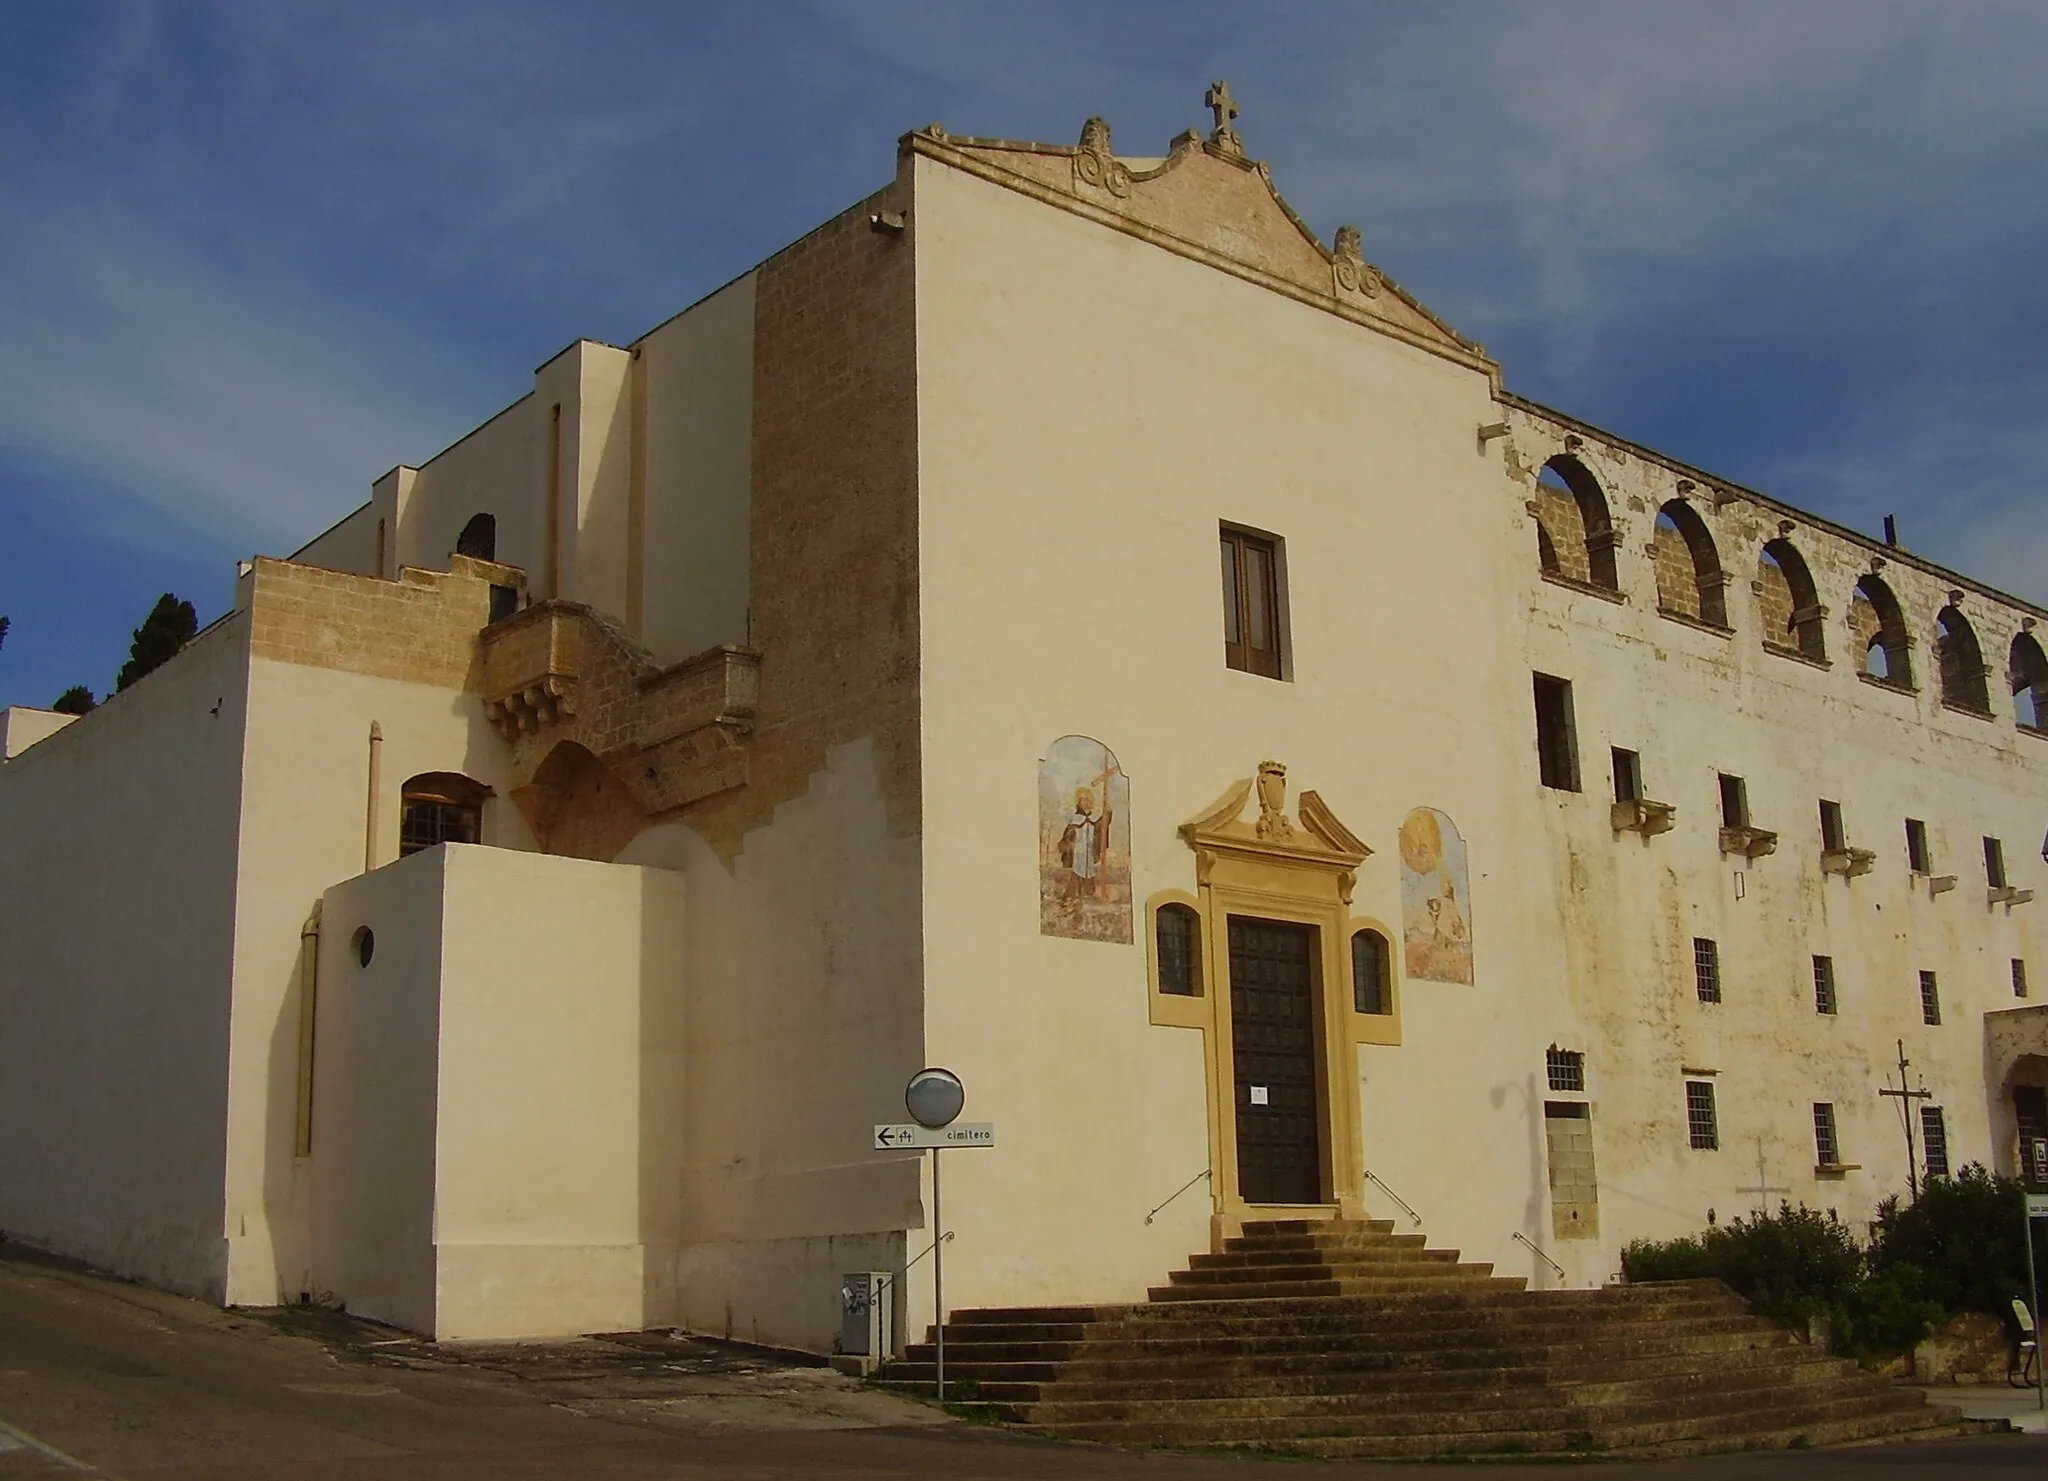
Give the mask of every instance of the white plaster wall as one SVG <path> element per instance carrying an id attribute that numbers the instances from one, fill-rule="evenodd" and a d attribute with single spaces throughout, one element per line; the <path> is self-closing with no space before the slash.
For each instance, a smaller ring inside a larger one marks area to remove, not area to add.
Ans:
<path id="1" fill-rule="evenodd" d="M 1528 798 L 1498 761 L 1500 696 L 1520 694 L 1512 612 L 1491 596 L 1509 577 L 1491 534 L 1499 471 L 1477 454 L 1473 428 L 1494 417 L 1484 378 L 1155 248 L 920 162 L 917 185 L 927 981 L 930 1055 L 965 1077 L 968 1117 L 997 1122 L 997 1149 L 948 1157 L 949 1297 L 954 1305 L 1134 1298 L 1209 1242 L 1210 1203 L 1199 1185 L 1145 1224 L 1146 1214 L 1209 1164 L 1200 1032 L 1148 1024 L 1144 938 L 1125 946 L 1046 938 L 1037 933 L 1036 761 L 1058 736 L 1086 733 L 1110 745 L 1129 778 L 1136 896 L 1195 886 L 1194 859 L 1174 830 L 1270 756 L 1379 850 L 1358 875 L 1357 913 L 1399 919 L 1394 829 L 1415 804 L 1442 806 L 1467 830 L 1484 988 L 1420 987 L 1405 997 L 1409 1039 L 1493 1127 L 1487 1087 L 1525 1080 L 1530 1006 L 1515 980 L 1521 933 L 1505 898 L 1498 840 Z M 1291 594 L 1292 683 L 1234 673 L 1223 667 L 1217 569 L 1220 520 L 1282 535 Z M 1526 1180 L 1527 1105 L 1510 1102 L 1507 1146 L 1490 1145 L 1441 1114 L 1443 1100 L 1389 1107 L 1371 1095 L 1387 1061 L 1414 1049 L 1361 1051 L 1368 1167 L 1409 1142 L 1475 1188 Z M 1508 1209 L 1427 1205 L 1435 1236 L 1492 1247 L 1507 1240 Z"/>
<path id="2" fill-rule="evenodd" d="M 375 529 L 378 513 L 373 503 L 366 503 L 293 553 L 288 558 L 299 563 L 361 574 L 375 574 Z"/>
<path id="3" fill-rule="evenodd" d="M 76 716 L 26 706 L 12 706 L 0 711 L 0 760 L 11 760 L 36 743 L 49 737 L 73 722 Z"/>
<path id="4" fill-rule="evenodd" d="M 677 1320 L 691 1330 L 813 1351 L 829 1351 L 839 1331 L 838 1276 L 845 1271 L 901 1267 L 904 1229 L 922 1226 L 916 1163 L 872 1151 L 872 1125 L 902 1118 L 901 1087 L 922 1063 L 918 942 L 902 923 L 917 920 L 918 843 L 890 835 L 869 740 L 838 748 L 806 793 L 777 809 L 772 823 L 749 836 L 730 869 L 691 831 L 673 823 L 645 832 L 618 860 L 681 871 L 690 890 Z"/>
<path id="5" fill-rule="evenodd" d="M 1906 1190 L 1906 1143 L 1895 1106 L 1876 1094 L 1903 1048 L 1946 1116 L 1951 1164 L 2000 1162 L 1983 1054 L 1983 1015 L 2013 1006 L 2010 960 L 2036 961 L 2036 906 L 1988 905 L 1980 840 L 2000 836 L 2013 885 L 2048 889 L 2037 842 L 2048 819 L 2048 741 L 2018 731 L 1999 675 L 2022 611 L 1979 592 L 1963 601 L 1992 667 L 1993 719 L 1963 715 L 1940 705 L 1931 636 L 1954 581 L 1891 550 L 1880 572 L 1904 606 L 1919 693 L 1902 695 L 1864 682 L 1846 619 L 1854 586 L 1879 551 L 1811 521 L 1795 520 L 1789 537 L 1808 562 L 1825 608 L 1829 668 L 1763 651 L 1753 581 L 1761 545 L 1781 534 L 1781 511 L 1695 497 L 1729 574 L 1730 638 L 1657 616 L 1655 579 L 1646 550 L 1658 508 L 1675 494 L 1679 472 L 1595 440 L 1579 454 L 1603 486 L 1619 531 L 1621 606 L 1535 578 L 1524 480 L 1562 447 L 1568 428 L 1518 413 L 1499 540 L 1513 555 L 1529 667 L 1573 680 L 1585 793 L 1541 793 L 1542 842 L 1531 850 L 1531 910 L 1562 902 L 1547 952 L 1535 962 L 1558 1027 L 1587 1046 L 1604 1214 L 1620 1234 L 1672 1235 L 1769 1201 L 1830 1208 L 1859 1224 L 1883 1195 Z M 1610 746 L 1639 750 L 1648 795 L 1678 804 L 1678 827 L 1647 842 L 1609 829 Z M 1781 834 L 1777 853 L 1750 862 L 1718 854 L 1719 772 L 1745 777 L 1753 823 Z M 1682 1065 L 1715 1069 L 1722 1149 L 1696 1153 L 1685 1137 Z M 1842 804 L 1849 844 L 1876 852 L 1872 873 L 1849 881 L 1820 872 L 1819 799 Z M 1927 822 L 1934 870 L 1959 882 L 1940 897 L 1907 868 L 1904 819 Z M 1816 1172 L 1813 1103 L 1833 1103 L 1846 1175 Z M 1724 1002 L 1699 1002 L 1690 953 L 1694 936 L 1718 941 Z M 1815 1012 L 1811 956 L 1833 957 L 1840 1011 L 1832 1018 Z M 1938 973 L 1943 1023 L 1924 1025 L 1917 981 L 1921 969 Z"/>
<path id="6" fill-rule="evenodd" d="M 1134 1297 L 1209 1240 L 1207 1204 L 1197 1189 L 1145 1226 L 1144 1214 L 1207 1164 L 1198 1033 L 1147 1024 L 1144 948 L 1040 938 L 1035 890 L 1035 762 L 1053 739 L 1080 732 L 1110 744 L 1130 779 L 1137 897 L 1196 885 L 1177 827 L 1271 756 L 1376 849 L 1357 877 L 1355 913 L 1400 921 L 1397 827 L 1420 804 L 1449 813 L 1469 848 L 1478 984 L 1401 983 L 1405 1044 L 1359 1050 L 1364 1163 L 1421 1213 L 1431 1238 L 1548 1285 L 1558 1280 L 1514 1235 L 1543 1246 L 1575 1285 L 1607 1279 L 1627 1238 L 1676 1233 L 1753 1207 L 1761 1143 L 1765 1186 L 1856 1220 L 1905 1180 L 1903 1134 L 1877 1089 L 1899 1038 L 1949 1116 L 1952 1160 L 1989 1159 L 1981 1014 L 2011 1004 L 2008 960 L 2031 954 L 2035 906 L 1986 908 L 1978 837 L 2002 836 L 2014 885 L 2039 887 L 2043 740 L 2016 732 L 2002 693 L 1994 722 L 1955 715 L 1932 702 L 1931 625 L 1949 582 L 1896 552 L 1886 572 L 1914 615 L 1923 694 L 1901 698 L 1857 681 L 1846 649 L 1847 590 L 1873 553 L 1828 531 L 1805 530 L 1838 662 L 1825 671 L 1761 652 L 1748 582 L 1777 512 L 1717 516 L 1738 636 L 1729 640 L 1658 617 L 1645 545 L 1660 498 L 1590 452 L 1622 528 L 1622 606 L 1539 580 L 1525 499 L 1564 432 L 1515 414 L 1516 469 L 1474 429 L 1503 417 L 1483 378 L 1164 252 L 921 161 L 917 165 L 926 964 L 929 1054 L 966 1077 L 969 1117 L 998 1123 L 998 1150 L 948 1159 L 949 1294 L 956 1305 Z M 1227 671 L 1221 657 L 1216 530 L 1226 520 L 1284 539 L 1292 658 L 1286 683 Z M 1601 1194 L 1601 1239 L 1552 1240 L 1543 1133 L 1544 1050 L 1553 1043 L 1586 1051 Z M 1586 792 L 1565 796 L 1537 785 L 1530 671 L 1573 679 Z M 1609 827 L 1608 745 L 1640 750 L 1650 796 L 1679 805 L 1677 829 L 1647 842 Z M 1756 824 L 1781 830 L 1780 853 L 1737 869 L 1717 853 L 1717 769 L 1745 775 Z M 1850 883 L 1819 878 L 1817 798 L 1842 801 L 1854 843 L 1879 850 L 1876 872 Z M 1722 1151 L 1688 1151 L 1681 1065 L 1718 1069 Z M 1941 868 L 1963 882 L 1938 900 L 1905 875 L 1902 818 L 1928 820 Z M 1815 1177 L 1811 1105 L 1833 1101 L 1852 1173 Z M 1966 598 L 1996 668 L 2021 612 L 1981 592 Z M 1720 941 L 1725 1003 L 1699 1005 L 1690 968 L 1695 934 Z M 1835 956 L 1842 1013 L 1813 1013 L 1810 957 Z M 1921 1026 L 1916 973 L 1940 972 L 1945 1024 Z M 1367 1185 L 1374 1213 L 1407 1219 L 1380 1187 Z"/>
<path id="7" fill-rule="evenodd" d="M 435 1238 L 438 1257 L 437 1336 L 445 1339 L 542 1337 L 633 1329 L 672 1322 L 677 1213 L 675 1171 L 682 1134 L 685 881 L 677 873 L 477 847 L 444 846 L 446 889 L 442 962 Z"/>
<path id="8" fill-rule="evenodd" d="M 235 1008 L 231 1032 L 232 1090 L 228 1147 L 228 1203 L 234 1258 L 230 1302 L 266 1305 L 310 1287 L 307 1171 L 294 1160 L 298 1055 L 300 932 L 309 914 L 328 887 L 364 872 L 371 725 L 379 724 L 382 738 L 374 853 L 378 865 L 397 859 L 401 788 L 410 776 L 432 771 L 459 771 L 498 790 L 484 812 L 484 843 L 512 849 L 533 849 L 532 834 L 506 793 L 512 784 L 506 747 L 485 720 L 476 697 L 431 686 L 257 659 L 249 676 L 250 712 L 235 919 Z"/>
<path id="9" fill-rule="evenodd" d="M 228 1279 L 222 1202 L 241 767 L 247 676 L 246 618 L 232 617 L 212 627 L 170 663 L 0 769 L 0 1231 L 154 1284 L 219 1299 Z"/>
<path id="10" fill-rule="evenodd" d="M 444 949 L 444 899 L 449 852 L 436 848 L 343 882 L 323 894 L 316 1022 L 308 1271 L 300 1292 L 366 1317 L 427 1334 L 435 1330 L 437 1275 L 435 1240 L 440 992 Z M 373 933 L 368 964 L 360 960 L 359 932 Z"/>
<path id="11" fill-rule="evenodd" d="M 750 272 L 649 334 L 637 345 L 646 385 L 643 639 L 662 663 L 674 662 L 718 644 L 747 642 L 755 275 Z"/>
<path id="12" fill-rule="evenodd" d="M 425 569 L 446 570 L 460 532 L 476 513 L 491 513 L 496 521 L 496 560 L 538 574 L 544 558 L 544 488 L 548 409 L 528 394 L 422 465 L 413 484 L 399 531 L 398 560 Z"/>

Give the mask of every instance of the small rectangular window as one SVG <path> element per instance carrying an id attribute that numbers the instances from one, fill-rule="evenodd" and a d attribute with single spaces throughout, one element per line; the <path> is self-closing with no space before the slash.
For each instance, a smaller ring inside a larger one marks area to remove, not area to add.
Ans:
<path id="1" fill-rule="evenodd" d="M 1698 1150 L 1718 1150 L 1718 1132 L 1713 1084 L 1706 1081 L 1685 1081 L 1685 1090 L 1690 1148 Z"/>
<path id="2" fill-rule="evenodd" d="M 1837 1134 L 1833 1103 L 1813 1103 L 1813 1116 L 1817 1164 L 1824 1168 L 1834 1168 L 1843 1165 Z"/>
<path id="3" fill-rule="evenodd" d="M 1941 1022 L 1940 1006 L 1936 973 L 1932 971 L 1920 971 L 1919 976 L 1920 993 L 1924 1024 L 1937 1027 Z"/>
<path id="4" fill-rule="evenodd" d="M 1638 800 L 1643 796 L 1639 755 L 1635 752 L 1619 748 L 1611 748 L 1612 770 L 1615 800 L 1624 803 Z"/>
<path id="5" fill-rule="evenodd" d="M 1197 997 L 1200 993 L 1200 926 L 1198 912 L 1184 904 L 1170 902 L 1159 907 L 1155 915 L 1155 948 L 1159 990 L 1162 994 Z"/>
<path id="6" fill-rule="evenodd" d="M 1546 1068 L 1549 1087 L 1553 1092 L 1583 1092 L 1585 1088 L 1583 1052 L 1566 1050 L 1552 1046 L 1546 1053 Z"/>
<path id="7" fill-rule="evenodd" d="M 1221 546 L 1226 664 L 1230 668 L 1277 679 L 1282 676 L 1278 546 L 1274 540 L 1224 526 L 1220 533 Z"/>
<path id="8" fill-rule="evenodd" d="M 2013 995 L 2018 998 L 2024 998 L 2028 996 L 2026 965 L 2024 959 L 2011 959 L 2010 967 Z"/>
<path id="9" fill-rule="evenodd" d="M 1717 942 L 1707 938 L 1694 938 L 1693 945 L 1696 987 L 1699 1000 L 1706 1003 L 1718 1003 L 1722 1000 L 1718 961 Z"/>
<path id="10" fill-rule="evenodd" d="M 1931 1178 L 1948 1176 L 1950 1172 L 1944 1110 L 1939 1106 L 1923 1105 L 1920 1109 L 1926 1175 Z"/>
<path id="11" fill-rule="evenodd" d="M 1840 852 L 1846 849 L 1846 836 L 1840 804 L 1829 800 L 1820 800 L 1819 809 L 1823 849 L 1830 852 Z"/>
<path id="12" fill-rule="evenodd" d="M 1746 796 L 1746 786 L 1743 778 L 1726 774 L 1718 775 L 1723 828 L 1740 829 L 1749 827 L 1749 815 Z"/>
<path id="13" fill-rule="evenodd" d="M 1991 837 L 1984 837 L 1983 844 L 1985 871 L 1988 885 L 1994 889 L 2003 889 L 2008 885 L 2001 840 Z"/>
<path id="14" fill-rule="evenodd" d="M 1374 930 L 1358 930 L 1352 935 L 1352 961 L 1355 1011 L 1362 1014 L 1385 1015 L 1393 1012 L 1390 970 L 1390 952 L 1387 939 Z"/>
<path id="15" fill-rule="evenodd" d="M 1541 785 L 1549 788 L 1577 792 L 1580 788 L 1571 683 L 1565 680 L 1537 673 L 1533 677 Z"/>
<path id="16" fill-rule="evenodd" d="M 1924 821 L 1910 818 L 1905 820 L 1905 828 L 1910 871 L 1919 874 L 1932 874 L 1926 826 Z"/>
<path id="17" fill-rule="evenodd" d="M 1834 1015 L 1837 1011 L 1837 999 L 1832 960 L 1829 956 L 1815 955 L 1812 960 L 1814 991 L 1816 1012 L 1822 1015 Z"/>

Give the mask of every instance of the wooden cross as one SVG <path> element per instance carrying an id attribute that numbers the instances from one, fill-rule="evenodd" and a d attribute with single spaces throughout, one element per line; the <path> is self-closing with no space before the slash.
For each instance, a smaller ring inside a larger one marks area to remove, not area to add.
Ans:
<path id="1" fill-rule="evenodd" d="M 1889 1084 L 1879 1089 L 1880 1096 L 1897 1099 L 1906 1138 L 1908 1158 L 1907 1163 L 1910 1196 L 1916 1202 L 1918 1197 L 1917 1154 L 1911 1101 L 1932 1099 L 1932 1092 L 1925 1088 L 1924 1077 L 1920 1090 L 1908 1088 L 1907 1071 L 1911 1063 L 1903 1051 L 1903 1040 L 1898 1040 L 1899 1088 L 1891 1088 Z"/>
<path id="2" fill-rule="evenodd" d="M 1240 111 L 1226 81 L 1220 80 L 1212 83 L 1205 96 L 1205 104 L 1215 116 L 1215 131 L 1220 135 L 1230 131 L 1231 121 L 1239 115 Z"/>
<path id="3" fill-rule="evenodd" d="M 1762 1139 L 1757 1138 L 1757 1161 L 1758 1183 L 1755 1187 L 1735 1189 L 1741 1193 L 1752 1193 L 1757 1195 L 1756 1210 L 1761 1213 L 1768 1213 L 1768 1196 L 1773 1193 L 1790 1194 L 1791 1188 L 1767 1184 L 1767 1168 Z"/>

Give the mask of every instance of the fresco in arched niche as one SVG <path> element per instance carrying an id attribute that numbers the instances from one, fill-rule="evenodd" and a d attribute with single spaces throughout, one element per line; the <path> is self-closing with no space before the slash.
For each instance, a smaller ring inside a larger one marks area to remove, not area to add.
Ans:
<path id="1" fill-rule="evenodd" d="M 1469 875 L 1465 845 L 1453 821 L 1445 814 L 1427 807 L 1414 809 L 1402 823 L 1399 836 L 1401 867 L 1404 955 L 1408 978 L 1469 984 L 1474 982 Z"/>
<path id="2" fill-rule="evenodd" d="M 1071 734 L 1054 742 L 1040 762 L 1038 788 L 1041 934 L 1128 945 L 1133 939 L 1128 784 L 1113 753 L 1101 741 Z"/>

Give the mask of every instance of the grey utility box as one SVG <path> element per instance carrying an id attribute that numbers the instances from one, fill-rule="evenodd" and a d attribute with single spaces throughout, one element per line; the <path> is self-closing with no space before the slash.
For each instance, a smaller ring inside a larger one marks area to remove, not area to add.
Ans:
<path id="1" fill-rule="evenodd" d="M 879 1361 L 891 1356 L 893 1341 L 893 1277 L 890 1273 L 869 1271 L 843 1274 L 841 1287 L 842 1315 L 841 1350 L 845 1354 L 863 1356 Z"/>

